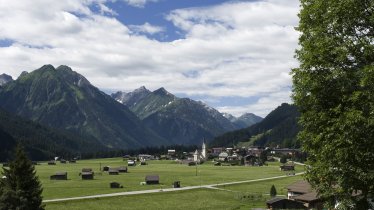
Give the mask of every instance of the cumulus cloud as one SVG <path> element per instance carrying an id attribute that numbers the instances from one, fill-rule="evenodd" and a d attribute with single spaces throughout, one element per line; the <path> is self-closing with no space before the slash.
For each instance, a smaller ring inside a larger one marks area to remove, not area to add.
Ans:
<path id="1" fill-rule="evenodd" d="M 121 0 L 123 1 L 129 5 L 133 6 L 134 7 L 143 8 L 147 3 L 152 2 L 156 2 L 159 0 Z"/>
<path id="2" fill-rule="evenodd" d="M 144 33 L 154 35 L 152 34 L 160 33 L 166 30 L 163 27 L 157 26 L 152 25 L 147 22 L 142 25 L 131 25 L 129 26 L 132 31 L 139 34 Z"/>
<path id="3" fill-rule="evenodd" d="M 87 77 L 93 84 L 103 89 L 130 91 L 142 85 L 154 90 L 162 86 L 173 93 L 194 96 L 202 95 L 215 98 L 224 97 L 261 97 L 254 104 L 238 107 L 220 107 L 221 110 L 235 113 L 242 112 L 267 113 L 283 102 L 289 101 L 291 78 L 289 74 L 291 68 L 298 65 L 293 56 L 297 45 L 298 33 L 293 29 L 297 24 L 298 0 L 290 0 L 285 4 L 278 0 L 247 2 L 236 1 L 208 7 L 172 10 L 165 18 L 170 21 L 184 33 L 184 38 L 168 42 L 160 42 L 142 35 L 141 33 L 153 34 L 166 32 L 164 28 L 146 23 L 142 25 L 128 26 L 117 20 L 112 8 L 105 7 L 105 0 L 92 0 L 78 1 L 74 0 L 58 1 L 36 0 L 34 1 L 12 1 L 0 4 L 0 39 L 12 40 L 13 44 L 7 47 L 0 47 L 0 70 L 16 77 L 23 71 L 35 69 L 47 63 L 58 65 L 65 64 Z M 141 6 L 150 1 L 141 1 L 129 0 L 125 3 Z M 95 12 L 90 9 L 94 5 L 99 6 L 99 12 Z"/>

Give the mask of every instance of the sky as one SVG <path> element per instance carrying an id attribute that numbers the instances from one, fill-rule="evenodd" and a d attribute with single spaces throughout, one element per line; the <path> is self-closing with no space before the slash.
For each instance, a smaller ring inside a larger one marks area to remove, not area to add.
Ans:
<path id="1" fill-rule="evenodd" d="M 60 65 L 67 65 L 87 78 L 91 83 L 107 93 L 122 91 L 129 92 L 141 86 L 153 90 L 163 87 L 175 95 L 201 101 L 221 111 L 237 116 L 249 112 L 264 117 L 283 102 L 291 103 L 292 78 L 290 74 L 291 69 L 297 67 L 298 63 L 294 56 L 298 43 L 299 34 L 295 29 L 298 23 L 299 0 L 66 0 L 62 1 L 48 0 L 18 0 L 12 1 L 0 0 L 0 74 L 5 73 L 17 78 L 22 71 L 32 71 L 45 64 Z"/>

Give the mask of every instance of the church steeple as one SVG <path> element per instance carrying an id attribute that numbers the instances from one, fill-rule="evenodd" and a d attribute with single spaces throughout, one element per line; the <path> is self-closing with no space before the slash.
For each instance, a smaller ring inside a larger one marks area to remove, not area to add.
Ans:
<path id="1" fill-rule="evenodd" d="M 201 154 L 203 159 L 204 159 L 208 158 L 206 156 L 206 150 L 205 139 L 203 139 L 202 149 Z"/>

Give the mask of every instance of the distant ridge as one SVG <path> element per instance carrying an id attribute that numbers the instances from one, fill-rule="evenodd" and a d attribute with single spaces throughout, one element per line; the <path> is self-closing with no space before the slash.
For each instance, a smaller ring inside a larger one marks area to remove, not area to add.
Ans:
<path id="1" fill-rule="evenodd" d="M 278 107 L 267 115 L 262 121 L 247 128 L 242 129 L 226 133 L 220 136 L 214 138 L 208 145 L 214 147 L 228 146 L 232 146 L 237 144 L 240 142 L 250 142 L 254 145 L 263 146 L 270 146 L 283 145 L 289 147 L 299 147 L 298 143 L 296 140 L 296 136 L 300 128 L 297 122 L 297 118 L 299 117 L 299 113 L 296 106 L 285 103 Z"/>

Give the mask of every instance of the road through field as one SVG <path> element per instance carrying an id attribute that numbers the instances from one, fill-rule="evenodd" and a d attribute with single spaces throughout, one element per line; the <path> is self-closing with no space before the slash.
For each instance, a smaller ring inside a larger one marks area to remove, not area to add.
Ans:
<path id="1" fill-rule="evenodd" d="M 171 188 L 147 190 L 136 191 L 124 192 L 106 194 L 102 194 L 87 196 L 76 197 L 66 198 L 54 199 L 46 200 L 42 201 L 45 203 L 56 202 L 67 201 L 76 200 L 93 199 L 98 198 L 113 197 L 118 196 L 137 195 L 141 194 L 158 193 L 167 192 L 180 191 L 198 189 L 200 188 L 217 189 L 216 187 L 228 185 L 240 184 L 247 183 L 264 181 L 268 180 L 279 179 L 289 177 L 288 175 L 283 175 L 281 176 L 277 176 L 273 177 L 241 181 L 224 183 L 214 184 L 204 185 L 192 186 L 188 186 L 180 188 Z M 295 176 L 304 174 L 304 172 L 294 174 L 297 175 Z"/>

